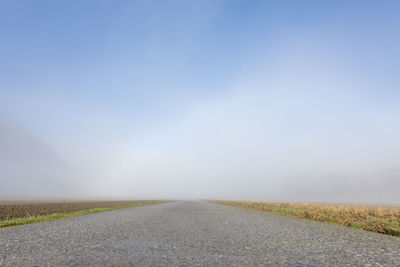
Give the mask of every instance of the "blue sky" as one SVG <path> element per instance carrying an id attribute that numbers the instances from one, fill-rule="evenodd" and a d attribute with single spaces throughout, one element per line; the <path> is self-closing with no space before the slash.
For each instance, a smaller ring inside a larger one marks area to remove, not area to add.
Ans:
<path id="1" fill-rule="evenodd" d="M 349 145 L 333 156 L 338 161 L 337 165 L 325 163 L 334 161 L 329 157 L 318 165 L 324 166 L 316 176 L 337 172 L 339 176 L 354 175 L 362 177 L 396 167 L 399 128 L 400 71 L 400 3 L 396 1 L 233 1 L 1 1 L 0 8 L 0 112 L 51 145 L 67 160 L 85 158 L 78 165 L 102 165 L 106 162 L 117 162 L 108 168 L 110 175 L 128 177 L 120 180 L 121 187 L 146 180 L 179 183 L 175 176 L 189 177 L 188 187 L 200 187 L 198 181 L 204 179 L 204 189 L 215 179 L 209 172 L 219 173 L 222 185 L 225 180 L 236 181 L 231 191 L 215 190 L 228 197 L 250 197 L 236 194 L 245 181 L 219 167 L 215 171 L 213 162 L 222 167 L 227 154 L 239 154 L 244 149 L 255 157 L 250 160 L 240 157 L 227 160 L 226 165 L 244 177 L 252 177 L 266 187 L 270 185 L 272 174 L 288 182 L 279 189 L 284 194 L 292 180 L 302 181 L 302 176 L 312 176 L 307 165 L 344 143 Z M 274 151 L 293 164 L 293 174 L 282 174 L 280 163 L 271 163 L 271 169 L 266 170 L 263 161 L 254 164 L 254 159 L 270 157 L 258 151 Z M 151 171 L 163 164 L 177 167 L 155 173 Z M 187 159 L 188 171 L 178 170 L 181 159 Z M 311 155 L 309 161 L 298 165 L 298 158 L 305 154 Z M 374 168 L 360 174 L 360 170 L 371 162 L 375 162 Z M 381 158 L 362 158 L 373 153 Z M 263 199 L 261 190 L 256 196 Z M 343 154 L 347 155 L 343 161 L 339 160 Z M 127 162 L 122 169 L 119 162 Z M 198 195 L 207 194 L 199 189 Z M 176 166 L 169 161 L 175 159 Z"/>

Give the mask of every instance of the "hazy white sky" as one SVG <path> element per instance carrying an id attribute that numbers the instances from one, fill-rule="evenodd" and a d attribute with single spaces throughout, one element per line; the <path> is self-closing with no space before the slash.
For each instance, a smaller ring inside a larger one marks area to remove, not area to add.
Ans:
<path id="1" fill-rule="evenodd" d="M 309 1 L 115 1 L 64 1 L 3 1 L 0 5 L 0 100 L 0 163 L 1 195 L 57 196 L 64 197 L 163 198 L 198 198 L 362 202 L 400 202 L 396 188 L 400 188 L 400 56 L 400 4 L 396 1 L 337 1 L 333 2 Z"/>

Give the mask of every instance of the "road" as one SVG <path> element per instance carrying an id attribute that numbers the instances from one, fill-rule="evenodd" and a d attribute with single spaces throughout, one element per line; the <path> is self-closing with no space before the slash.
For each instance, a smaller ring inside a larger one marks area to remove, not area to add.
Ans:
<path id="1" fill-rule="evenodd" d="M 265 266 L 327 266 L 331 265 L 368 266 L 400 266 L 400 238 L 333 225 L 222 205 L 203 201 L 179 201 L 162 204 L 144 206 L 87 215 L 43 223 L 4 228 L 0 229 L 0 265 L 37 266 L 47 265 L 56 266 L 72 265 L 109 266 Z"/>

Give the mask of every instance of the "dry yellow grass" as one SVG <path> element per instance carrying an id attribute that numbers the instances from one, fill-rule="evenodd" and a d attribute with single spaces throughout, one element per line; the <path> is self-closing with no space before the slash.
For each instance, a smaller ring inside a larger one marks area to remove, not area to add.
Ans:
<path id="1" fill-rule="evenodd" d="M 397 236 L 400 236 L 400 208 L 388 207 L 363 206 L 359 205 L 344 205 L 322 204 L 296 203 L 255 202 L 251 201 L 214 201 L 218 203 L 261 211 L 273 212 L 280 215 L 291 216 L 319 221 L 332 223 L 346 226 L 359 228 L 370 231 Z"/>

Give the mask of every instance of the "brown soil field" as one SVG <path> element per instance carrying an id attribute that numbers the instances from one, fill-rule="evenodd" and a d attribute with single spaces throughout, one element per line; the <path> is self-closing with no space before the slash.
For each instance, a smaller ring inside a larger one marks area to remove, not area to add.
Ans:
<path id="1" fill-rule="evenodd" d="M 130 205 L 143 203 L 156 202 L 153 200 L 136 200 L 134 201 L 78 201 L 64 202 L 60 201 L 56 202 L 43 202 L 5 201 L 0 202 L 0 221 L 5 220 L 16 218 L 25 218 L 33 216 L 40 216 L 47 215 L 55 213 L 67 213 L 71 212 L 84 210 L 98 208 L 107 208 Z"/>
<path id="2" fill-rule="evenodd" d="M 324 222 L 327 222 L 347 226 L 390 235 L 400 236 L 400 208 L 396 207 L 378 206 L 348 205 L 321 204 L 305 203 L 288 203 L 266 202 L 244 201 L 214 201 L 218 203 L 244 208 L 270 212 L 281 215 L 290 216 Z"/>

